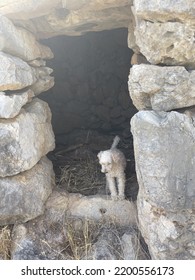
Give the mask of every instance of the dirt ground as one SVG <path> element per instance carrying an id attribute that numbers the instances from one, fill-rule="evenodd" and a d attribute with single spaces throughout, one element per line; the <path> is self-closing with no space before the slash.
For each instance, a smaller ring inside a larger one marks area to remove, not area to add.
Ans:
<path id="1" fill-rule="evenodd" d="M 96 131 L 79 129 L 67 134 L 56 136 L 56 149 L 47 156 L 52 160 L 56 177 L 56 183 L 58 187 L 66 189 L 68 192 L 79 193 L 85 195 L 108 194 L 106 187 L 105 175 L 101 173 L 97 155 L 99 151 L 109 149 L 116 134 L 116 132 L 109 134 L 103 134 Z M 124 153 L 127 160 L 126 175 L 126 191 L 125 189 L 126 198 L 132 200 L 136 200 L 138 190 L 138 186 L 136 178 L 132 136 L 129 132 L 125 135 L 119 135 L 121 139 L 118 148 Z"/>

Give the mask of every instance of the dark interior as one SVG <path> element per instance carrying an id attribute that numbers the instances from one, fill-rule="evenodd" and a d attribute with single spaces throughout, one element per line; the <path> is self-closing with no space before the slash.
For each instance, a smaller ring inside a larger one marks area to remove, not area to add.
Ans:
<path id="1" fill-rule="evenodd" d="M 45 40 L 43 43 L 50 47 L 54 54 L 54 59 L 48 62 L 48 66 L 54 70 L 53 75 L 55 78 L 55 86 L 47 92 L 40 95 L 40 98 L 48 102 L 52 112 L 52 123 L 56 141 L 56 150 L 49 155 L 54 165 L 54 169 L 56 173 L 57 183 L 71 192 L 79 192 L 86 195 L 97 194 L 105 194 L 105 189 L 104 174 L 101 174 L 97 158 L 97 153 L 101 150 L 109 149 L 115 135 L 119 135 L 121 139 L 118 147 L 124 152 L 127 160 L 127 167 L 126 171 L 127 179 L 127 184 L 135 181 L 135 169 L 133 150 L 133 143 L 132 136 L 130 132 L 130 119 L 137 112 L 129 96 L 127 81 L 131 64 L 130 64 L 132 52 L 127 45 L 127 29 L 117 29 L 112 31 L 93 32 L 77 37 L 61 36 Z M 137 183 L 135 182 L 135 188 L 131 187 L 132 194 L 128 194 L 128 187 L 126 192 L 129 197 L 135 199 L 137 194 Z"/>

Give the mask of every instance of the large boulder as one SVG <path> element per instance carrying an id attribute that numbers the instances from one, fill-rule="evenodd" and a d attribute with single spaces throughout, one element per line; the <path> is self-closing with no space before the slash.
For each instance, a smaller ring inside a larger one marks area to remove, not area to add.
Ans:
<path id="1" fill-rule="evenodd" d="M 51 162 L 44 156 L 32 169 L 11 177 L 0 178 L 0 198 L 1 196 L 0 205 L 0 225 L 3 225 L 19 223 L 23 223 L 36 217 L 44 213 L 44 206 L 45 202 L 52 191 L 55 182 L 54 177 L 53 167 Z"/>
<path id="2" fill-rule="evenodd" d="M 169 0 L 165 1 L 157 1 L 153 0 L 151 1 L 139 0 L 134 2 L 134 13 L 136 20 L 136 28 L 135 30 L 136 42 L 139 47 L 141 52 L 147 59 L 150 63 L 155 64 L 163 63 L 167 65 L 183 65 L 194 69 L 195 61 L 194 31 L 195 20 L 194 15 L 195 8 L 193 0 L 187 1 L 184 0 L 174 1 Z"/>
<path id="3" fill-rule="evenodd" d="M 158 111 L 169 111 L 173 109 L 176 109 L 190 106 L 195 105 L 195 81 L 195 71 L 187 71 L 184 67 L 180 66 L 163 67 L 152 65 L 148 65 L 143 64 L 139 65 L 135 65 L 131 68 L 128 82 L 129 88 L 129 92 L 134 104 L 138 110 L 148 109 L 152 109 Z"/>
<path id="4" fill-rule="evenodd" d="M 30 87 L 33 91 L 36 94 L 34 95 L 39 95 L 39 94 L 48 90 L 54 86 L 54 77 L 50 76 L 50 74 L 54 71 L 51 68 L 47 67 L 35 67 L 34 70 L 35 68 L 37 78 L 36 82 Z"/>
<path id="5" fill-rule="evenodd" d="M 0 62 L 1 60 L 0 67 L 0 74 L 1 72 L 0 79 L 0 91 L 11 90 L 17 90 L 25 88 L 35 83 L 37 79 L 36 74 L 36 70 L 31 67 L 24 61 L 21 59 L 7 54 L 3 52 L 0 52 Z"/>
<path id="6" fill-rule="evenodd" d="M 10 55 L 0 51 L 0 61 L 1 59 L 0 70 L 1 73 L 0 78 L 0 91 L 13 90 L 18 90 L 23 89 L 30 86 L 36 95 L 44 91 L 46 91 L 54 85 L 54 78 L 49 75 L 54 71 L 48 67 L 37 67 L 39 66 L 32 67 L 27 63 L 21 59 L 17 57 Z M 33 60 L 34 63 L 37 60 Z"/>
<path id="7" fill-rule="evenodd" d="M 54 191 L 48 200 L 46 206 L 46 215 L 47 215 L 54 220 L 63 221 L 64 217 L 72 217 L 81 219 L 85 220 L 85 219 L 97 221 L 103 221 L 112 222 L 119 226 L 123 226 L 136 225 L 137 221 L 137 214 L 136 205 L 132 202 L 126 200 L 120 201 L 115 202 L 106 196 L 84 196 L 77 194 L 69 194 L 65 192 Z"/>
<path id="8" fill-rule="evenodd" d="M 51 50 L 47 47 L 43 45 L 38 42 L 33 34 L 25 29 L 16 27 L 11 21 L 4 16 L 0 15 L 0 51 L 6 52 L 10 54 L 20 58 L 26 61 L 30 61 L 39 58 L 48 59 L 53 57 Z"/>
<path id="9" fill-rule="evenodd" d="M 24 106 L 19 115 L 12 119 L 0 119 L 0 136 L 1 140 L 0 145 L 0 176 L 2 177 L 11 176 L 32 168 L 41 158 L 42 156 L 46 155 L 49 151 L 53 150 L 55 145 L 54 140 L 54 136 L 51 124 L 51 113 L 47 103 L 43 101 L 35 98 L 32 102 Z"/>
<path id="10" fill-rule="evenodd" d="M 195 255 L 194 243 L 192 241 L 195 237 L 195 229 L 193 225 L 195 220 L 194 212 L 195 208 L 195 147 L 194 143 L 195 139 L 195 130 L 194 126 L 195 114 L 193 110 L 188 110 L 184 114 L 172 111 L 168 113 L 163 112 L 145 111 L 138 112 L 131 120 L 131 126 L 133 135 L 137 176 L 140 189 L 137 202 L 139 222 L 142 234 L 148 245 L 152 258 L 157 259 L 193 259 Z"/>
<path id="11" fill-rule="evenodd" d="M 43 215 L 25 224 L 15 225 L 12 234 L 11 259 L 18 259 L 82 259 L 139 259 L 148 258 L 144 252 L 144 248 L 140 242 L 139 237 L 139 233 L 137 229 L 135 205 L 128 201 L 119 202 L 121 201 L 114 202 L 106 196 L 93 196 L 87 197 L 76 194 L 69 194 L 60 188 L 55 190 L 48 199 L 45 211 Z"/>
<path id="12" fill-rule="evenodd" d="M 179 0 L 175 1 L 169 0 L 163 1 L 149 0 L 151 1 L 143 0 L 138 0 L 134 1 L 134 8 L 136 13 L 138 17 L 143 18 L 150 20 L 154 19 L 158 20 L 162 22 L 168 21 L 174 18 L 176 22 L 178 20 L 182 21 L 181 22 L 185 21 L 187 22 L 194 21 L 194 19 L 195 5 L 194 0 Z"/>
<path id="13" fill-rule="evenodd" d="M 12 238 L 11 247 L 10 251 L 11 259 L 16 260 L 46 260 L 44 259 L 52 260 L 57 259 L 57 260 L 61 259 L 65 259 L 64 248 L 66 245 L 67 240 L 66 235 L 66 231 L 64 227 L 63 229 L 63 224 L 54 223 L 50 224 L 44 219 L 44 215 L 43 215 L 27 223 L 14 225 L 12 233 Z"/>
<path id="14" fill-rule="evenodd" d="M 32 97 L 34 97 L 34 93 L 32 90 L 28 90 L 26 91 L 14 94 L 7 94 L 3 92 L 0 92 L 0 118 L 12 118 L 18 115 L 22 107 L 27 103 L 31 101 L 32 101 Z"/>

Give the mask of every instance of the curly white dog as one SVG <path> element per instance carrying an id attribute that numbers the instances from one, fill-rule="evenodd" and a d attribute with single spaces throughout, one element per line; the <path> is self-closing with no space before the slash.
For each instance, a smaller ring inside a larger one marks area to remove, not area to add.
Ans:
<path id="1" fill-rule="evenodd" d="M 101 151 L 98 153 L 99 163 L 100 163 L 102 167 L 100 171 L 106 174 L 107 187 L 108 185 L 111 194 L 111 198 L 114 200 L 120 199 L 121 200 L 125 199 L 125 193 L 124 195 L 125 189 L 125 173 L 124 171 L 126 167 L 126 160 L 124 155 L 120 150 L 116 148 L 120 140 L 119 136 L 115 136 L 111 149 L 105 151 Z M 117 192 L 117 185 L 118 187 L 118 195 Z"/>

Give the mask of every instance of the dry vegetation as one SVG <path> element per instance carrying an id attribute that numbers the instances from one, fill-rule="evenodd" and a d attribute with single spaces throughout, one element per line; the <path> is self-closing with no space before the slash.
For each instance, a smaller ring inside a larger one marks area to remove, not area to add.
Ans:
<path id="1" fill-rule="evenodd" d="M 72 220 L 66 220 L 65 224 L 57 226 L 56 230 L 62 230 L 66 236 L 62 245 L 59 247 L 54 244 L 50 243 L 45 236 L 40 235 L 37 240 L 41 249 L 42 253 L 45 257 L 50 259 L 71 260 L 80 260 L 84 259 L 89 260 L 94 258 L 94 250 L 96 250 L 96 243 L 100 241 L 97 247 L 101 246 L 101 240 L 108 241 L 109 250 L 116 259 L 120 260 L 124 259 L 121 240 L 122 235 L 126 232 L 126 230 L 130 231 L 135 237 L 136 259 L 140 259 L 140 252 L 144 252 L 144 258 L 150 259 L 147 247 L 140 237 L 138 231 L 134 228 L 130 228 L 126 229 L 118 228 L 114 222 L 106 223 L 103 221 L 97 222 L 86 220 L 81 223 L 76 222 Z M 0 259 L 5 260 L 10 259 L 11 237 L 11 229 L 6 226 L 0 229 Z M 106 256 L 103 255 L 103 259 L 107 259 Z M 56 227 L 56 224 L 51 227 Z M 54 232 L 53 228 L 52 230 L 53 234 Z"/>
<path id="2" fill-rule="evenodd" d="M 0 259 L 7 260 L 5 259 L 10 259 L 10 255 L 11 241 L 11 228 L 7 226 L 3 227 L 1 227 L 0 230 Z"/>
<path id="3" fill-rule="evenodd" d="M 122 235 L 126 232 L 130 232 L 134 237 L 134 249 L 136 249 L 136 259 L 144 258 L 145 260 L 150 258 L 147 247 L 145 243 L 141 237 L 139 232 L 134 228 L 118 228 L 114 221 L 108 223 L 100 222 L 96 223 L 93 221 L 85 220 L 80 230 L 75 230 L 74 223 L 70 223 L 66 225 L 67 235 L 67 239 L 64 245 L 64 252 L 67 259 L 77 260 L 86 259 L 93 259 L 94 255 L 93 254 L 97 242 L 99 247 L 101 247 L 101 240 L 108 242 L 109 251 L 116 259 L 120 260 L 124 260 L 124 256 L 123 252 L 121 239 Z"/>
<path id="4" fill-rule="evenodd" d="M 75 230 L 74 226 L 71 222 L 66 225 L 67 229 L 67 241 L 65 245 L 65 250 L 66 254 L 68 254 L 69 259 L 78 260 L 82 259 L 85 255 L 86 258 L 89 254 L 93 244 L 95 242 L 100 231 L 100 225 L 94 223 L 87 220 L 83 223 L 83 224 L 80 230 Z"/>
<path id="5" fill-rule="evenodd" d="M 54 169 L 56 174 L 56 184 L 71 193 L 80 193 L 84 195 L 107 194 L 105 186 L 106 184 L 105 175 L 101 173 L 101 168 L 98 161 L 97 155 L 99 151 L 108 149 L 112 143 L 114 135 L 103 135 L 90 131 L 85 135 L 83 131 L 78 131 L 76 135 L 75 133 L 64 136 L 64 143 L 69 142 L 64 146 L 58 145 L 56 149 L 53 153 L 51 159 L 54 165 Z M 133 147 L 130 139 L 128 139 L 128 145 L 122 141 L 119 143 L 119 147 L 127 157 L 127 167 L 126 172 L 127 176 L 126 187 L 126 196 L 131 199 L 135 200 L 137 196 L 137 184 L 136 180 Z M 67 141 L 66 137 L 69 137 Z"/>
<path id="6" fill-rule="evenodd" d="M 61 175 L 59 176 L 58 181 L 57 183 L 61 186 L 63 186 L 68 192 L 79 193 L 83 194 L 84 195 L 93 195 L 97 193 L 102 187 L 105 183 L 105 179 L 103 175 L 101 174 L 100 169 L 98 165 L 96 157 L 93 154 L 87 153 L 85 158 L 81 157 L 64 157 L 64 166 L 60 167 L 61 171 Z"/>

